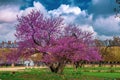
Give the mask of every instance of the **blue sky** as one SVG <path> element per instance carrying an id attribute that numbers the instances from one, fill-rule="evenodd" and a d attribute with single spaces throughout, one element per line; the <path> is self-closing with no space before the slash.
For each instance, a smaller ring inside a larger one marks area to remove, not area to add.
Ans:
<path id="1" fill-rule="evenodd" d="M 110 38 L 113 36 L 120 36 L 120 20 L 119 18 L 115 18 L 115 14 L 113 10 L 117 6 L 115 2 L 115 0 L 0 0 L 0 41 L 6 41 L 10 40 L 14 41 L 15 39 L 14 32 L 15 34 L 15 25 L 17 24 L 16 15 L 20 15 L 19 16 L 28 14 L 32 9 L 36 9 L 41 11 L 43 14 L 47 16 L 51 15 L 53 16 L 57 16 L 61 15 L 65 20 L 65 22 L 79 24 L 81 29 L 86 30 L 93 32 L 95 37 L 101 39 L 105 39 Z"/>

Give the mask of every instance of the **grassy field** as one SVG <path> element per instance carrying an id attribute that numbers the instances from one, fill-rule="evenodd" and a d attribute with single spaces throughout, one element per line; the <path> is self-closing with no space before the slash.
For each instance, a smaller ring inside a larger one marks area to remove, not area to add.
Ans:
<path id="1" fill-rule="evenodd" d="M 78 71 L 76 71 L 72 68 L 65 68 L 64 72 L 62 73 L 64 74 L 58 74 L 52 73 L 47 69 L 26 69 L 23 71 L 12 72 L 4 71 L 0 72 L 0 80 L 120 80 L 120 73 L 112 72 L 113 73 L 107 72 L 91 72 L 87 71 L 85 72 L 83 71 L 87 69 L 90 70 L 96 70 L 100 71 L 98 70 L 102 68 L 80 68 L 76 70 Z M 104 70 L 108 70 L 108 68 L 103 68 Z M 116 68 L 119 69 L 120 69 L 120 68 Z"/>

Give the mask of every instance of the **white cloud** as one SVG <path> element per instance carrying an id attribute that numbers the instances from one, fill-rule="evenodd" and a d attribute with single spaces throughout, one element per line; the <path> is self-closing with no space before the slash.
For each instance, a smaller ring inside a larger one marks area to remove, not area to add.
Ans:
<path id="1" fill-rule="evenodd" d="M 3 23 L 1 24 L 0 25 L 0 31 L 1 29 L 0 34 L 0 35 L 4 35 L 15 29 L 15 23 Z"/>
<path id="2" fill-rule="evenodd" d="M 95 20 L 93 24 L 94 25 L 94 29 L 101 35 L 107 35 L 105 36 L 109 35 L 108 36 L 112 35 L 110 36 L 116 35 L 120 35 L 120 23 L 118 19 L 116 18 L 115 18 L 114 14 L 113 16 L 110 16 L 106 18 L 101 17 Z"/>
<path id="3" fill-rule="evenodd" d="M 12 22 L 16 21 L 16 17 L 19 12 L 19 8 L 15 6 L 10 7 L 12 6 L 1 6 L 0 9 L 0 22 Z"/>
<path id="4" fill-rule="evenodd" d="M 62 10 L 62 12 L 67 14 L 72 13 L 76 15 L 79 15 L 81 13 L 81 9 L 78 7 L 71 7 L 68 5 L 61 5 L 59 9 L 61 12 Z"/>
<path id="5" fill-rule="evenodd" d="M 0 31 L 1 29 L 0 34 L 0 41 L 4 41 L 2 40 L 8 41 L 9 40 L 14 41 L 15 39 L 14 33 L 15 31 L 15 26 L 14 28 L 15 24 L 16 23 L 4 23 L 0 24 Z"/>
<path id="6" fill-rule="evenodd" d="M 15 29 L 15 24 L 17 20 L 17 15 L 18 15 L 20 11 L 18 6 L 12 6 L 9 5 L 5 6 L 0 6 L 0 41 L 6 41 L 10 40 L 14 41 L 15 39 L 15 37 L 13 33 L 14 33 Z"/>
<path id="7" fill-rule="evenodd" d="M 1 35 L 0 33 L 0 42 L 3 41 L 14 41 L 16 39 L 14 35 L 15 31 L 16 30 L 11 30 L 13 31 L 9 31 L 7 34 Z"/>
<path id="8" fill-rule="evenodd" d="M 60 16 L 64 18 L 65 22 L 70 23 L 76 23 L 78 19 L 76 18 L 80 17 L 80 19 L 83 19 L 83 16 L 85 19 L 87 15 L 88 17 L 88 15 L 85 10 L 81 10 L 79 7 L 73 6 L 62 4 L 59 8 L 52 10 L 48 11 L 49 14 L 53 16 Z M 77 19 L 77 20 L 76 21 L 76 19 Z"/>
<path id="9" fill-rule="evenodd" d="M 59 16 L 63 14 L 71 14 L 78 15 L 82 12 L 80 8 L 78 7 L 72 7 L 68 5 L 64 5 L 62 4 L 58 9 L 52 10 L 47 13 L 57 16 Z"/>
<path id="10" fill-rule="evenodd" d="M 39 11 L 39 10 L 44 14 L 46 15 L 47 14 L 47 10 L 45 8 L 42 4 L 38 2 L 34 2 L 34 7 L 30 7 L 25 9 L 26 10 L 18 10 L 20 9 L 16 6 L 17 7 L 13 6 L 5 6 L 7 7 L 3 6 L 3 8 L 1 5 L 0 10 L 0 31 L 1 29 L 0 34 L 0 41 L 5 40 L 3 41 L 8 41 L 9 40 L 14 41 L 15 39 L 14 32 L 15 34 L 15 24 L 17 21 L 17 15 L 21 16 L 22 15 L 27 15 L 30 11 L 34 9 Z"/>
<path id="11" fill-rule="evenodd" d="M 34 8 L 41 11 L 42 13 L 46 14 L 47 12 L 47 11 L 44 6 L 40 3 L 38 2 L 34 2 Z"/>
<path id="12" fill-rule="evenodd" d="M 42 11 L 40 12 L 42 13 L 47 16 L 48 16 L 47 10 L 45 8 L 40 2 L 33 2 L 33 7 L 29 7 L 24 10 L 21 10 L 19 14 L 19 16 L 25 15 L 29 14 L 32 10 Z"/>
<path id="13" fill-rule="evenodd" d="M 5 40 L 10 41 L 8 40 L 13 41 L 17 38 L 14 36 L 14 35 L 16 31 L 14 30 L 10 31 L 5 37 Z"/>

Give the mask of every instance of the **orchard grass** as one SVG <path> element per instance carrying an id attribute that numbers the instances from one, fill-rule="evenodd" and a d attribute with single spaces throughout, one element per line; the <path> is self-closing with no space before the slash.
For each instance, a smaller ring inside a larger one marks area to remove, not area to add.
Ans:
<path id="1" fill-rule="evenodd" d="M 40 68 L 42 69 L 33 69 L 35 68 L 30 69 L 30 68 L 20 71 L 15 72 L 5 71 L 0 71 L 0 79 L 3 80 L 110 80 L 117 79 L 119 80 L 120 78 L 120 73 L 116 72 L 99 72 L 99 70 L 109 70 L 112 68 L 108 68 L 100 67 L 96 68 L 90 67 L 92 68 L 88 67 L 90 68 L 78 68 L 77 70 L 73 68 L 65 68 L 63 74 L 56 74 L 49 71 L 49 69 L 45 68 L 46 69 Z M 92 72 L 88 70 L 98 70 L 98 72 Z M 111 69 L 118 70 L 120 69 L 120 68 L 113 68 Z M 88 71 L 85 71 L 86 70 Z"/>

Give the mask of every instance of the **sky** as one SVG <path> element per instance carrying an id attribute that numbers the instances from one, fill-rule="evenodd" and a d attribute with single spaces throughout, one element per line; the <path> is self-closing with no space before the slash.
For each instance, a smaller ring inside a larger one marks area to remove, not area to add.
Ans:
<path id="1" fill-rule="evenodd" d="M 95 37 L 103 40 L 112 38 L 112 36 L 120 36 L 120 20 L 119 18 L 115 18 L 115 13 L 113 9 L 118 6 L 115 2 L 115 0 L 0 0 L 0 42 L 3 41 L 7 41 L 11 40 L 12 41 L 16 40 L 15 36 L 14 35 L 16 31 L 15 32 L 15 28 L 17 23 L 17 15 L 19 16 L 26 15 L 33 9 L 39 10 L 46 16 L 50 16 L 48 15 L 55 16 L 59 16 L 63 17 L 66 23 L 71 23 L 78 24 L 81 29 L 93 32 L 93 34 Z"/>

